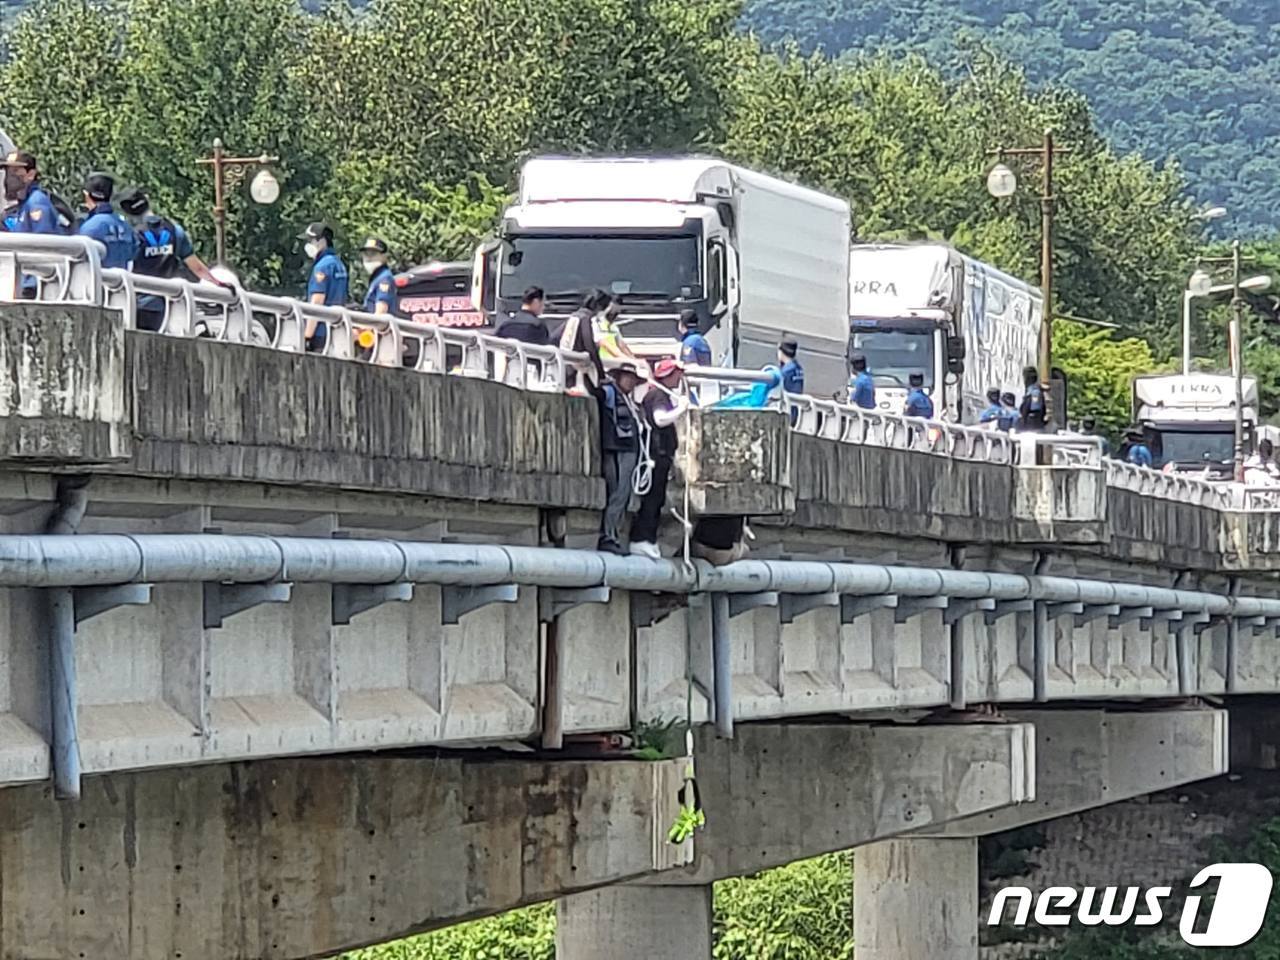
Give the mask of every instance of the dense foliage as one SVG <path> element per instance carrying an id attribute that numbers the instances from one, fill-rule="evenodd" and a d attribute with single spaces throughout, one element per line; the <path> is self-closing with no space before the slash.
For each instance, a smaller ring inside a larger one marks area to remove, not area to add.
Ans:
<path id="1" fill-rule="evenodd" d="M 919 58 L 881 56 L 836 60 L 795 47 L 768 49 L 739 29 L 744 0 L 546 0 L 330 3 L 317 15 L 288 0 L 38 0 L 24 15 L 6 18 L 0 69 L 0 118 L 19 142 L 39 155 L 48 180 L 73 200 L 84 172 L 104 168 L 150 189 L 158 209 L 185 224 L 206 256 L 212 243 L 211 176 L 195 162 L 219 136 L 234 154 L 278 153 L 283 197 L 269 209 L 251 203 L 241 180 L 228 195 L 230 260 L 251 285 L 296 292 L 304 274 L 298 231 L 309 219 L 328 218 L 338 230 L 340 248 L 372 232 L 385 236 L 401 264 L 465 256 L 492 227 L 515 184 L 521 160 L 538 151 L 714 152 L 848 196 L 861 238 L 940 238 L 1028 279 L 1039 275 L 1039 207 L 1034 163 L 1020 164 L 1022 190 L 998 202 L 983 189 L 991 144 L 1035 141 L 1047 126 L 1075 149 L 1059 163 L 1058 303 L 1069 314 L 1113 321 L 1122 335 L 1144 337 L 1159 360 L 1176 351 L 1182 288 L 1201 237 L 1178 168 L 1119 153 L 1099 133 L 1087 99 L 1063 86 L 1030 86 L 1021 69 L 978 45 L 963 50 L 964 69 L 952 72 Z M 1251 356 L 1280 379 L 1280 356 L 1269 328 L 1256 328 Z M 1122 419 L 1116 402 L 1081 396 L 1070 412 Z M 1215 313 L 1204 318 L 1206 357 L 1221 356 Z"/>
<path id="2" fill-rule="evenodd" d="M 749 0 L 744 20 L 770 41 L 793 36 L 807 49 L 820 47 L 830 53 L 922 53 L 934 64 L 954 64 L 967 46 L 984 42 L 1026 67 L 1033 81 L 1070 87 L 1083 93 L 1096 108 L 1105 130 L 1120 150 L 1140 150 L 1150 158 L 1179 157 L 1196 196 L 1231 207 L 1233 228 L 1273 228 L 1280 223 L 1280 116 L 1270 106 L 1280 82 L 1280 34 L 1275 30 L 1273 7 L 1248 0 L 930 0 L 907 4 L 884 0 Z"/>
<path id="3" fill-rule="evenodd" d="M 755 876 L 724 881 L 714 886 L 715 960 L 850 960 L 853 955 L 851 916 L 852 862 L 848 854 L 837 854 L 800 862 Z M 553 904 L 545 904 L 394 943 L 345 954 L 341 960 L 553 960 L 555 952 L 555 910 Z"/>

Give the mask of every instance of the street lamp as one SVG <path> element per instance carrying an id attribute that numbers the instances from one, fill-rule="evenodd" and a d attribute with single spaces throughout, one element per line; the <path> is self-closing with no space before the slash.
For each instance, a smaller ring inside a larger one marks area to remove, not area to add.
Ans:
<path id="1" fill-rule="evenodd" d="M 225 155 L 223 143 L 219 137 L 213 141 L 213 152 L 211 157 L 197 159 L 197 164 L 212 166 L 214 176 L 214 203 L 213 210 L 215 234 L 216 261 L 220 264 L 225 263 L 225 223 L 226 219 L 225 188 L 254 166 L 262 167 L 251 182 L 250 193 L 255 202 L 265 205 L 273 204 L 280 194 L 279 182 L 266 166 L 271 163 L 278 162 L 280 158 L 263 153 L 256 157 L 229 157 Z"/>
<path id="2" fill-rule="evenodd" d="M 1231 257 L 1215 258 L 1202 258 L 1200 262 L 1211 265 L 1229 267 L 1231 275 L 1230 283 L 1209 287 L 1208 295 L 1231 292 L 1232 317 L 1230 321 L 1228 341 L 1231 369 L 1235 384 L 1235 420 L 1233 462 L 1233 478 L 1237 481 L 1243 480 L 1244 445 L 1242 327 L 1244 300 L 1240 293 L 1264 291 L 1271 286 L 1271 278 L 1265 274 L 1242 280 L 1241 273 L 1243 260 L 1239 240 L 1233 240 Z M 1184 371 L 1188 365 L 1184 357 Z M 1198 267 L 1196 273 L 1203 273 Z"/>
<path id="3" fill-rule="evenodd" d="M 1017 179 L 1012 169 L 1004 163 L 1006 157 L 1030 157 L 1039 159 L 1042 167 L 1042 186 L 1041 201 L 1042 219 L 1041 284 L 1044 300 L 1038 362 L 1040 380 L 1044 390 L 1049 388 L 1052 360 L 1052 322 L 1054 314 L 1053 285 L 1053 234 L 1056 199 L 1053 190 L 1053 163 L 1056 155 L 1069 152 L 1071 148 L 1055 147 L 1052 131 L 1046 129 L 1041 146 L 1022 148 L 1000 148 L 987 152 L 997 158 L 997 162 L 987 176 L 987 188 L 992 197 L 1000 199 L 1013 195 L 1017 188 Z"/>

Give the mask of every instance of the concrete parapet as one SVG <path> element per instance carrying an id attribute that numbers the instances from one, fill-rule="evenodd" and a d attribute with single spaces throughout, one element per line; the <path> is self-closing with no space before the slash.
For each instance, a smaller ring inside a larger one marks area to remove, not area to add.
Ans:
<path id="1" fill-rule="evenodd" d="M 786 418 L 771 410 L 692 409 L 683 424 L 683 441 L 691 449 L 690 466 L 686 479 L 690 486 L 690 503 L 695 513 L 703 515 L 790 515 L 795 509 L 792 460 L 795 440 Z"/>
<path id="2" fill-rule="evenodd" d="M 4 370 L 6 386 L 0 393 L 0 461 L 41 462 L 64 464 L 104 464 L 126 460 L 133 452 L 130 412 L 131 395 L 125 388 L 125 334 L 117 317 L 97 307 L 0 305 L 0 370 Z"/>
<path id="3" fill-rule="evenodd" d="M 683 849 L 666 842 L 684 763 L 468 761 L 428 757 L 397 759 L 375 758 L 271 761 L 91 778 L 80 801 L 55 802 L 43 786 L 22 787 L 0 793 L 0 875 L 5 893 L 0 949 L 5 956 L 249 960 L 319 957 L 649 873 L 680 863 Z"/>
<path id="4" fill-rule="evenodd" d="M 134 459 L 122 469 L 134 474 L 201 479 L 224 479 L 403 492 L 457 499 L 573 507 L 597 507 L 603 502 L 595 405 L 588 399 L 516 389 L 482 380 L 440 376 L 238 345 L 129 332 L 126 375 L 136 398 L 135 427 L 139 442 Z"/>
<path id="5" fill-rule="evenodd" d="M 949 540 L 1008 542 L 1012 537 L 1014 475 L 1010 466 L 958 460 L 932 454 L 843 443 L 793 433 L 792 473 L 796 500 L 795 524 L 804 527 L 827 528 Z"/>

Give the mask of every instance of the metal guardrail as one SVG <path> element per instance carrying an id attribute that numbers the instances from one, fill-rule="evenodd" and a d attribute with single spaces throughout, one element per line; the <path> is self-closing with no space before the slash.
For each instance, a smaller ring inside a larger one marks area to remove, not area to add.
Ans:
<path id="1" fill-rule="evenodd" d="M 33 278 L 35 300 L 109 307 L 121 311 L 126 329 L 138 329 L 138 297 L 149 297 L 149 307 L 160 314 L 158 333 L 182 337 L 205 337 L 225 342 L 252 344 L 288 352 L 307 353 L 304 334 L 310 320 L 327 325 L 327 335 L 317 355 L 497 381 L 523 390 L 565 392 L 575 382 L 569 370 L 585 376 L 591 368 L 587 355 L 495 337 L 474 331 L 437 327 L 385 315 L 375 315 L 345 308 L 320 306 L 293 299 L 202 283 L 150 277 L 101 266 L 102 246 L 89 238 L 0 234 L 0 300 L 17 300 L 23 277 Z"/>
<path id="2" fill-rule="evenodd" d="M 1234 509 L 1247 488 L 1239 484 L 1217 482 L 1176 473 L 1167 473 L 1117 460 L 1107 459 L 1105 463 L 1108 485 L 1127 490 L 1146 496 L 1221 509 Z"/>
<path id="3" fill-rule="evenodd" d="M 481 378 L 532 391 L 571 392 L 592 370 L 588 356 L 469 331 L 421 324 L 403 319 L 203 283 L 147 277 L 100 265 L 105 248 L 91 238 L 0 233 L 0 302 L 25 300 L 104 306 L 121 311 L 127 329 L 137 329 L 139 296 L 161 311 L 158 333 L 256 345 L 294 353 L 306 352 L 304 333 L 310 320 L 327 325 L 328 334 L 318 355 L 433 373 Z M 970 461 L 1104 470 L 1108 485 L 1154 497 L 1218 508 L 1252 511 L 1280 511 L 1280 488 L 1225 484 L 1141 467 L 1102 457 L 1101 441 L 1086 437 L 1014 432 L 881 413 L 833 400 L 790 394 L 778 388 L 765 395 L 763 407 L 789 417 L 796 432 L 839 442 L 927 453 Z M 691 366 L 686 378 L 701 407 L 774 381 L 776 375 L 762 371 Z M 33 296 L 22 297 L 23 280 L 34 287 Z"/>

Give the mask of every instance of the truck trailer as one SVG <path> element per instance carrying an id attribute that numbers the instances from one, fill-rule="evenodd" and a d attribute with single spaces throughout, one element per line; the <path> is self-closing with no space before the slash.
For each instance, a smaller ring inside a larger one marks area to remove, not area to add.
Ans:
<path id="1" fill-rule="evenodd" d="M 939 417 L 962 423 L 974 423 L 987 403 L 985 393 L 993 387 L 1022 396 L 1024 368 L 1036 365 L 1044 299 L 1041 290 L 943 244 L 871 244 L 852 247 L 850 270 L 850 355 L 863 354 L 876 384 L 877 404 L 887 412 L 902 413 L 911 372 L 921 372 Z"/>
<path id="2" fill-rule="evenodd" d="M 660 158 L 539 158 L 529 160 L 522 169 L 518 202 L 505 211 L 496 241 L 477 260 L 476 282 L 480 302 L 499 316 L 516 311 L 524 289 L 537 284 L 546 291 L 546 317 L 566 317 L 596 287 L 610 293 L 621 306 L 626 340 L 640 356 L 670 355 L 678 349 L 676 321 L 684 310 L 692 311 L 718 365 L 753 368 L 775 363 L 780 339 L 797 341 L 808 392 L 829 396 L 846 389 L 851 212 L 847 201 L 708 157 Z"/>
<path id="3" fill-rule="evenodd" d="M 1236 401 L 1235 381 L 1233 376 L 1197 373 L 1184 375 L 1144 375 L 1135 377 L 1132 384 L 1134 421 L 1142 431 L 1152 452 L 1155 467 L 1181 471 L 1207 471 L 1214 478 L 1231 479 L 1233 471 Z M 1256 378 L 1246 376 L 1242 378 L 1244 443 L 1246 453 L 1251 452 L 1258 419 L 1258 392 Z"/>

